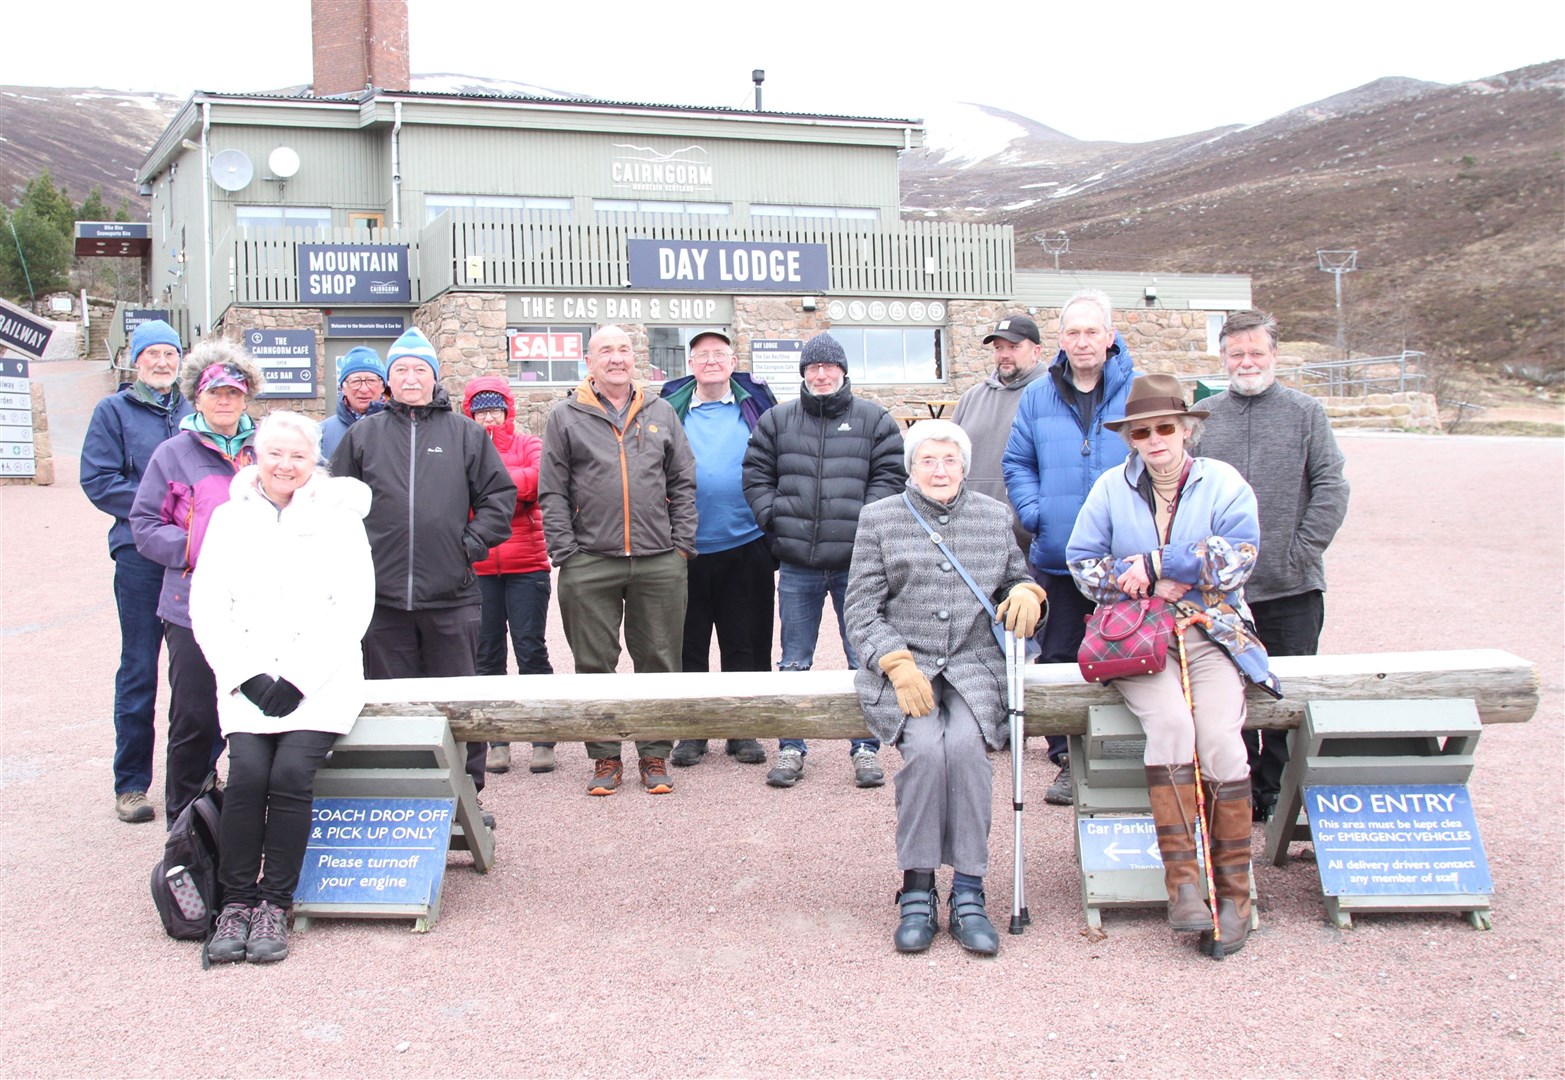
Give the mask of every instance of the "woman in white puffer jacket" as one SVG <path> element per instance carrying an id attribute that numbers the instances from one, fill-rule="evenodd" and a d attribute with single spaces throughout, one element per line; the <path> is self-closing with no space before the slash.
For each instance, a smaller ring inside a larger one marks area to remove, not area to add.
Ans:
<path id="1" fill-rule="evenodd" d="M 374 571 L 363 522 L 371 501 L 370 489 L 357 479 L 329 477 L 319 466 L 319 433 L 314 423 L 292 412 L 273 412 L 260 425 L 256 436 L 257 462 L 233 479 L 229 501 L 214 512 L 191 588 L 190 609 L 194 635 L 216 677 L 220 726 L 229 743 L 229 770 L 220 827 L 219 883 L 224 903 L 208 953 L 213 962 L 282 960 L 287 954 L 287 918 L 307 847 L 315 772 L 339 735 L 349 732 L 365 702 L 361 641 L 374 608 Z"/>

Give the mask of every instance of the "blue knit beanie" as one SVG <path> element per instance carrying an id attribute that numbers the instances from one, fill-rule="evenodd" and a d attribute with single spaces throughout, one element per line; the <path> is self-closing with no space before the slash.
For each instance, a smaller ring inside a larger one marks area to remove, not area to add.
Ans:
<path id="1" fill-rule="evenodd" d="M 396 340 L 388 351 L 386 359 L 387 372 L 398 359 L 410 357 L 421 360 L 429 366 L 438 380 L 440 373 L 439 363 L 432 345 L 428 338 L 418 328 L 409 328 Z"/>
<path id="2" fill-rule="evenodd" d="M 183 357 L 183 351 L 179 335 L 170 324 L 162 320 L 151 320 L 140 324 L 133 331 L 130 349 L 131 364 L 134 365 L 144 349 L 155 344 L 172 345 Z"/>
<path id="3" fill-rule="evenodd" d="M 801 352 L 800 369 L 801 376 L 805 373 L 806 369 L 813 364 L 833 364 L 841 368 L 846 373 L 848 369 L 847 359 L 843 347 L 827 332 L 823 332 L 806 342 Z"/>
<path id="4" fill-rule="evenodd" d="M 364 346 L 356 346 L 338 359 L 336 368 L 337 384 L 340 388 L 347 378 L 354 374 L 367 373 L 375 375 L 385 381 L 386 377 L 386 369 L 379 355 L 374 349 Z"/>

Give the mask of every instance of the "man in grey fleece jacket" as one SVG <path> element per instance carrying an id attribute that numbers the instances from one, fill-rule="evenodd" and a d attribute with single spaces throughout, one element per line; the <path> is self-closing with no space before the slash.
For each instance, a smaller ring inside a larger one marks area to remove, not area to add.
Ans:
<path id="1" fill-rule="evenodd" d="M 1023 390 L 1037 378 L 1046 375 L 1040 332 L 1035 322 L 1025 314 L 1001 318 L 993 332 L 982 340 L 985 345 L 994 344 L 995 369 L 987 378 L 963 392 L 951 417 L 967 434 L 972 444 L 971 465 L 965 484 L 968 489 L 979 491 L 1009 506 L 1001 460 Z M 1021 526 L 1012 510 L 1012 529 L 1025 556 L 1033 536 Z"/>
<path id="2" fill-rule="evenodd" d="M 1250 310 L 1231 314 L 1220 333 L 1219 344 L 1230 378 L 1228 391 L 1202 402 L 1210 411 L 1198 452 L 1238 468 L 1257 495 L 1261 531 L 1257 566 L 1245 588 L 1260 640 L 1272 656 L 1315 655 L 1324 617 L 1324 553 L 1345 518 L 1350 490 L 1343 473 L 1343 459 L 1319 400 L 1276 383 L 1277 326 L 1265 312 Z M 1281 774 L 1288 759 L 1287 733 L 1247 731 L 1255 820 L 1266 820 L 1277 801 Z"/>

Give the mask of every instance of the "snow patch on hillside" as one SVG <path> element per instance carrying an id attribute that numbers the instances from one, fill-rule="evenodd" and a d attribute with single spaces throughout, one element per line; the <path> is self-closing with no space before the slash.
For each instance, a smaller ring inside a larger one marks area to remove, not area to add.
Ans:
<path id="1" fill-rule="evenodd" d="M 926 146 L 943 152 L 938 164 L 958 163 L 963 169 L 1007 151 L 1012 141 L 1027 136 L 1026 130 L 1016 123 L 990 115 L 980 106 L 969 103 L 950 103 L 928 111 L 925 116 Z"/>
<path id="2" fill-rule="evenodd" d="M 413 74 L 410 79 L 410 89 L 415 92 L 429 93 L 482 94 L 567 99 L 583 97 L 584 95 L 542 87 L 533 84 L 508 80 L 478 77 L 453 73 Z"/>

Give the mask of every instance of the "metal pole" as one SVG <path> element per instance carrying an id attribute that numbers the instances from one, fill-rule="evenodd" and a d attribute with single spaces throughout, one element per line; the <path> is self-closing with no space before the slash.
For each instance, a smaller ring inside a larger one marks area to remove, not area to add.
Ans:
<path id="1" fill-rule="evenodd" d="M 36 298 L 26 260 L 14 224 L 14 214 L 7 217 L 7 223 L 13 236 L 29 291 L 32 310 L 34 314 L 38 313 Z"/>
<path id="2" fill-rule="evenodd" d="M 1022 770 L 1025 741 L 1025 693 L 1026 639 L 1009 630 L 1005 632 L 1010 748 L 1012 763 L 1013 807 L 1013 901 L 1009 932 L 1012 936 L 1022 934 L 1030 921 L 1025 895 L 1023 829 L 1023 789 Z"/>

